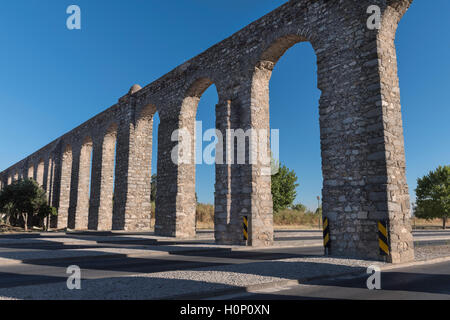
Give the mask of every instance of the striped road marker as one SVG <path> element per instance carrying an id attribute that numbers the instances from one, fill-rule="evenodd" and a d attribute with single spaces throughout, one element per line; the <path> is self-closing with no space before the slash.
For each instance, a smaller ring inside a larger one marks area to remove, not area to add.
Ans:
<path id="1" fill-rule="evenodd" d="M 329 219 L 326 217 L 324 217 L 323 220 L 323 242 L 326 252 L 327 255 L 328 253 L 328 251 L 330 247 L 330 234 L 329 223 Z"/>
<path id="2" fill-rule="evenodd" d="M 243 231 L 244 241 L 248 241 L 248 218 L 249 217 L 245 216 L 243 218 Z"/>
<path id="3" fill-rule="evenodd" d="M 378 232 L 379 242 L 380 254 L 383 256 L 387 256 L 390 254 L 388 238 L 388 233 L 387 222 L 385 221 L 379 221 L 378 224 Z"/>

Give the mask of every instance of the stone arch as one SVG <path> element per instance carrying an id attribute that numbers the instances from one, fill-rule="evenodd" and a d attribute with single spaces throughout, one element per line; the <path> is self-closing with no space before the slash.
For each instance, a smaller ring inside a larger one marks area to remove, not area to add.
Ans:
<path id="1" fill-rule="evenodd" d="M 34 172 L 34 165 L 32 164 L 31 163 L 28 167 L 27 174 L 27 178 L 30 179 L 35 179 Z"/>
<path id="2" fill-rule="evenodd" d="M 60 190 L 59 203 L 58 214 L 57 227 L 58 229 L 67 228 L 68 224 L 68 212 L 70 204 L 71 184 L 73 156 L 72 155 L 72 147 L 70 144 L 66 144 L 63 150 L 61 160 L 61 167 Z"/>
<path id="3" fill-rule="evenodd" d="M 134 129 L 137 146 L 139 148 L 146 148 L 148 145 L 151 149 L 152 143 L 153 123 L 155 115 L 158 113 L 156 106 L 153 104 L 146 104 L 143 108 L 139 110 L 136 117 Z"/>
<path id="4" fill-rule="evenodd" d="M 208 88 L 215 83 L 209 78 L 205 77 L 201 77 L 191 83 L 183 96 L 181 106 L 180 114 L 180 118 L 181 126 L 187 126 L 192 125 L 192 122 L 196 123 L 195 122 L 198 104 L 203 94 Z"/>
<path id="5" fill-rule="evenodd" d="M 150 199 L 151 191 L 151 175 L 153 144 L 154 119 L 157 112 L 156 104 L 151 101 L 151 97 L 146 95 L 138 97 L 139 85 L 134 85 L 129 92 L 135 94 L 129 98 L 132 100 L 134 111 L 129 123 L 122 123 L 118 129 L 117 140 L 117 152 L 115 174 L 116 176 L 114 190 L 113 223 L 112 228 L 115 230 L 149 230 L 151 226 L 151 203 Z"/>
<path id="6" fill-rule="evenodd" d="M 196 120 L 202 120 L 197 118 L 198 105 L 204 93 L 213 85 L 216 87 L 216 93 L 219 98 L 220 96 L 220 92 L 219 85 L 210 77 L 201 77 L 191 83 L 185 93 L 181 108 L 180 117 L 180 127 L 187 129 L 191 137 L 191 149 L 190 154 L 191 164 L 182 164 L 182 179 L 191 183 L 182 185 L 180 191 L 184 196 L 184 211 L 187 215 L 179 215 L 177 218 L 177 224 L 179 221 L 195 234 L 196 230 L 196 209 L 197 205 L 196 192 L 197 179 L 196 178 L 197 164 L 200 159 L 196 159 L 196 147 L 199 143 L 196 139 Z M 180 174 L 179 179 L 181 178 Z"/>
<path id="7" fill-rule="evenodd" d="M 91 189 L 88 228 L 92 230 L 112 230 L 112 219 L 114 191 L 115 163 L 118 126 L 116 122 L 111 122 L 97 139 L 94 138 L 93 151 Z"/>
<path id="8" fill-rule="evenodd" d="M 299 43 L 309 41 L 306 37 L 295 32 L 284 31 L 273 34 L 266 44 L 259 52 L 258 58 L 254 61 L 248 93 L 249 97 L 248 115 L 240 125 L 245 129 L 257 130 L 258 140 L 253 140 L 253 145 L 257 146 L 257 152 L 252 155 L 257 157 L 255 164 L 243 166 L 242 185 L 242 190 L 252 190 L 241 201 L 241 214 L 249 217 L 249 244 L 254 245 L 270 245 L 273 241 L 273 207 L 271 190 L 270 141 L 270 98 L 269 89 L 272 73 L 278 61 L 290 48 Z M 264 150 L 260 150 L 264 141 L 266 145 Z M 265 132 L 265 137 L 259 136 Z"/>
<path id="9" fill-rule="evenodd" d="M 83 140 L 81 147 L 80 154 L 78 174 L 78 188 L 76 204 L 74 224 L 74 229 L 80 230 L 84 230 L 88 228 L 89 206 L 92 162 L 93 142 L 91 136 L 86 136 Z"/>
<path id="10" fill-rule="evenodd" d="M 44 185 L 44 161 L 41 157 L 37 164 L 36 169 L 36 181 L 42 188 Z"/>
<path id="11" fill-rule="evenodd" d="M 138 162 L 139 166 L 142 170 L 140 175 L 135 177 L 136 181 L 130 181 L 128 182 L 140 186 L 137 196 L 140 200 L 135 204 L 141 208 L 139 208 L 140 214 L 135 223 L 139 223 L 145 227 L 151 227 L 144 224 L 150 224 L 151 214 L 151 203 L 150 199 L 151 191 L 153 142 L 154 118 L 157 113 L 157 107 L 153 104 L 149 104 L 140 110 L 136 120 L 135 131 L 135 155 L 134 160 Z"/>
<path id="12" fill-rule="evenodd" d="M 158 184 L 156 200 L 156 211 L 155 232 L 160 235 L 171 236 L 182 238 L 194 237 L 196 233 L 195 226 L 196 203 L 195 192 L 195 129 L 197 109 L 201 96 L 213 83 L 210 77 L 200 76 L 189 81 L 186 85 L 184 91 L 180 96 L 176 114 L 168 115 L 161 113 L 161 121 L 158 132 Z M 183 150 L 183 141 L 187 142 L 186 147 L 190 146 L 190 150 Z M 175 143 L 171 138 L 178 139 Z M 175 164 L 172 155 L 176 158 Z M 178 136 L 172 134 L 178 132 Z"/>

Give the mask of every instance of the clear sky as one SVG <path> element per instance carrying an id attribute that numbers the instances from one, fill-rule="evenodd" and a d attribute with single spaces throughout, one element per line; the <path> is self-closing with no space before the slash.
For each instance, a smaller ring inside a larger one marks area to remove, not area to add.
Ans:
<path id="1" fill-rule="evenodd" d="M 225 1 L 191 0 L 164 1 L 144 0 L 110 1 L 102 0 L 15 0 L 2 3 L 0 14 L 0 36 L 2 49 L 0 53 L 0 171 L 8 167 L 117 102 L 118 98 L 126 93 L 133 84 L 147 85 L 180 64 L 237 31 L 285 2 L 278 0 L 231 0 Z M 450 0 L 416 0 L 400 24 L 396 39 L 404 125 L 408 183 L 413 196 L 417 177 L 422 176 L 439 165 L 450 164 L 450 18 Z M 296 171 L 300 183 L 297 200 L 314 209 L 322 185 L 318 115 L 318 98 L 315 55 L 310 45 L 305 43 L 292 47 L 276 66 L 271 82 L 271 127 L 280 129 L 281 161 Z M 202 165 L 197 167 L 197 191 L 200 201 L 213 203 L 214 170 L 212 166 Z M 197 119 L 202 120 L 204 129 L 214 127 L 214 110 L 217 99 L 216 87 L 211 87 L 201 99 Z M 66 27 L 66 8 L 72 4 L 80 5 L 82 12 L 82 31 L 69 31 Z"/>

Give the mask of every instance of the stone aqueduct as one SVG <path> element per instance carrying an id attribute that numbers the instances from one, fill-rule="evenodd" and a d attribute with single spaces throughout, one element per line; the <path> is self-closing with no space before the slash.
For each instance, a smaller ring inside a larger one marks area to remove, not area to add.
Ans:
<path id="1" fill-rule="evenodd" d="M 297 42 L 310 41 L 317 55 L 321 142 L 323 175 L 323 212 L 330 220 L 331 252 L 340 255 L 379 259 L 377 220 L 389 221 L 390 262 L 403 262 L 413 259 L 414 251 L 409 219 L 409 198 L 405 175 L 404 145 L 396 54 L 394 42 L 397 25 L 413 0 L 292 0 L 143 88 L 136 85 L 113 106 L 1 173 L 0 178 L 2 186 L 22 177 L 34 177 L 47 191 L 50 201 L 60 212 L 54 227 L 97 230 L 144 230 L 150 227 L 150 193 L 153 115 L 159 113 L 156 214 L 155 232 L 159 235 L 183 238 L 195 235 L 195 165 L 175 165 L 171 159 L 171 150 L 177 144 L 170 139 L 174 129 L 186 128 L 193 134 L 197 105 L 202 94 L 213 83 L 217 88 L 219 100 L 216 110 L 216 127 L 224 133 L 226 129 L 269 128 L 269 83 L 272 71 L 279 58 Z M 261 174 L 262 166 L 251 164 L 216 164 L 215 205 L 215 240 L 221 244 L 242 244 L 242 216 L 249 216 L 249 244 L 255 246 L 270 246 L 273 241 L 272 203 L 269 177 Z M 378 4 L 382 14 L 381 29 L 367 29 L 367 7 Z M 92 174 L 90 178 L 92 153 Z"/>

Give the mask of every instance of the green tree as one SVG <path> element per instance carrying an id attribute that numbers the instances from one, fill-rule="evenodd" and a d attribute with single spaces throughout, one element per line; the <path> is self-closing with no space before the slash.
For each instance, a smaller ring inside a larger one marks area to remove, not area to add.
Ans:
<path id="1" fill-rule="evenodd" d="M 443 227 L 445 230 L 447 220 L 450 215 L 450 166 L 446 165 L 447 166 L 440 166 L 434 171 L 423 177 L 417 180 L 416 197 L 417 197 L 415 215 L 420 218 L 430 219 L 439 218 L 443 219 Z"/>
<path id="2" fill-rule="evenodd" d="M 316 214 L 320 216 L 322 215 L 322 207 L 320 207 L 315 210 L 315 214 Z"/>
<path id="3" fill-rule="evenodd" d="M 295 204 L 291 206 L 291 209 L 297 211 L 302 212 L 306 212 L 307 210 L 306 206 L 300 203 L 296 204 Z"/>
<path id="4" fill-rule="evenodd" d="M 57 209 L 51 206 L 46 203 L 44 203 L 39 207 L 38 212 L 39 221 L 42 223 L 44 229 L 47 231 L 48 231 L 49 225 L 50 220 L 45 218 L 49 218 L 51 216 L 57 216 Z"/>
<path id="5" fill-rule="evenodd" d="M 33 218 L 37 215 L 45 215 L 53 213 L 55 209 L 50 209 L 47 204 L 45 192 L 33 179 L 25 179 L 23 180 L 16 181 L 5 187 L 0 194 L 0 208 L 7 209 L 10 218 L 18 220 L 22 219 L 25 231 L 29 230 L 28 229 L 29 222 L 33 223 Z"/>
<path id="6" fill-rule="evenodd" d="M 153 174 L 151 177 L 151 194 L 150 199 L 151 197 L 151 202 L 155 202 L 156 200 L 156 196 L 157 174 Z"/>
<path id="7" fill-rule="evenodd" d="M 273 201 L 273 209 L 275 213 L 292 206 L 297 194 L 296 191 L 297 183 L 297 177 L 294 171 L 289 169 L 284 165 L 280 165 L 278 172 L 274 175 L 272 175 L 272 184 L 271 189 Z"/>

